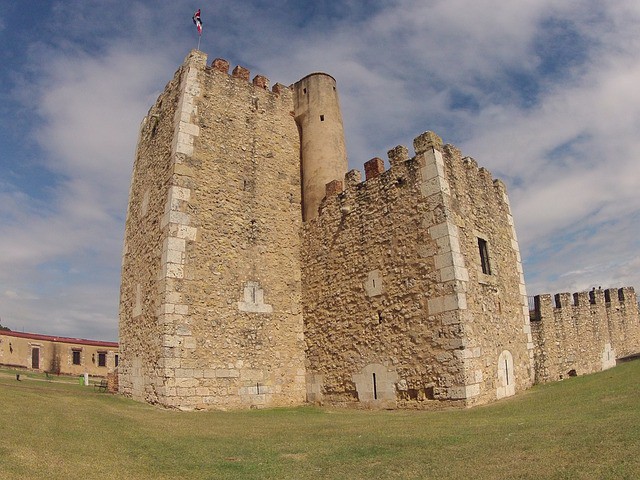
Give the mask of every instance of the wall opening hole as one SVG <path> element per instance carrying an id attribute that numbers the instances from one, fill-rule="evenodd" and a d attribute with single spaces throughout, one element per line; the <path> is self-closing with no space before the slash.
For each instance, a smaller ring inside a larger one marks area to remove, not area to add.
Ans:
<path id="1" fill-rule="evenodd" d="M 320 121 L 322 121 L 323 123 L 324 119 L 324 115 L 320 115 Z"/>
<path id="2" fill-rule="evenodd" d="M 504 361 L 505 365 L 505 379 L 506 385 L 508 385 L 510 384 L 509 371 L 508 359 L 506 357 Z"/>
<path id="3" fill-rule="evenodd" d="M 378 321 L 380 325 L 383 321 L 383 316 L 381 311 L 378 311 Z"/>
<path id="4" fill-rule="evenodd" d="M 307 93 L 307 89 L 305 88 L 303 88 L 303 94 L 306 94 Z"/>
<path id="5" fill-rule="evenodd" d="M 373 391 L 374 399 L 377 400 L 377 389 L 376 374 L 374 373 L 372 374 L 373 386 Z"/>
<path id="6" fill-rule="evenodd" d="M 487 275 L 491 275 L 491 270 L 490 266 L 489 257 L 488 244 L 486 240 L 478 237 L 478 245 L 480 256 L 481 263 L 482 273 Z"/>

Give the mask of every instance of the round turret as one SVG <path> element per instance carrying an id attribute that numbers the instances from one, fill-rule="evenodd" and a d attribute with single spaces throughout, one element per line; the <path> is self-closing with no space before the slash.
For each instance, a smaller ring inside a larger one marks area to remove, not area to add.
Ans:
<path id="1" fill-rule="evenodd" d="M 312 73 L 294 84 L 294 112 L 300 135 L 300 145 L 302 188 L 303 219 L 307 221 L 316 217 L 318 213 L 318 208 L 325 195 L 325 185 L 334 180 L 343 180 L 348 168 L 342 118 L 335 79 L 329 75 L 322 73 Z"/>

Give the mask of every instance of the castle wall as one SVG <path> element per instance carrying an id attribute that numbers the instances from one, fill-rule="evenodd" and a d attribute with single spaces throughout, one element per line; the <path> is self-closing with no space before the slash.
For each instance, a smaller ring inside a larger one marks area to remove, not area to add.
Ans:
<path id="1" fill-rule="evenodd" d="M 464 329 L 465 349 L 469 353 L 464 360 L 468 384 L 474 394 L 470 403 L 484 403 L 507 396 L 530 387 L 533 382 L 534 348 L 529 321 L 528 303 L 518 243 L 505 185 L 500 180 L 493 180 L 489 171 L 477 165 L 474 159 L 462 156 L 455 147 L 445 145 L 443 153 L 447 183 L 450 189 L 449 217 L 457 227 L 460 250 L 467 271 L 458 283 L 458 288 L 465 293 L 466 307 L 462 312 L 461 324 Z"/>
<path id="2" fill-rule="evenodd" d="M 165 298 L 165 277 L 161 275 L 163 244 L 166 234 L 166 226 L 161 224 L 164 214 L 175 162 L 176 151 L 173 142 L 176 133 L 174 121 L 181 96 L 181 85 L 187 74 L 188 67 L 181 66 L 141 123 L 130 189 L 126 220 L 122 264 L 119 318 L 119 339 L 122 356 L 119 368 L 119 388 L 121 393 L 139 400 L 159 402 L 158 389 L 163 385 L 164 371 L 162 363 L 165 354 L 162 341 L 163 328 L 159 321 L 158 315 Z"/>
<path id="3" fill-rule="evenodd" d="M 562 293 L 553 296 L 548 294 L 535 296 L 535 309 L 531 323 L 535 344 L 535 364 L 536 382 L 540 383 L 559 380 L 571 376 L 597 372 L 615 366 L 617 359 L 640 353 L 640 322 L 636 295 L 633 288 L 626 287 L 619 289 L 596 290 L 572 294 Z"/>
<path id="4" fill-rule="evenodd" d="M 292 115 L 293 105 L 291 90 L 278 84 L 269 92 L 267 79 L 258 75 L 250 84 L 248 71 L 239 66 L 229 75 L 227 62 L 218 58 L 207 68 L 205 54 L 193 51 L 161 98 L 172 98 L 171 106 L 162 101 L 160 117 L 173 118 L 174 130 L 158 141 L 163 157 L 153 159 L 151 131 L 143 130 L 137 163 L 164 162 L 150 182 L 161 187 L 149 194 L 147 220 L 156 230 L 139 233 L 140 223 L 128 229 L 122 292 L 121 335 L 127 338 L 129 369 L 121 374 L 120 390 L 138 397 L 135 381 L 142 385 L 144 399 L 180 408 L 273 406 L 303 403 L 305 396 L 304 347 L 300 296 L 300 176 L 298 131 Z M 132 188 L 132 205 L 141 206 L 146 192 L 137 165 Z M 154 301 L 136 308 L 135 295 L 139 284 L 144 284 L 142 297 L 155 290 Z M 130 259 L 153 264 L 141 273 Z M 136 381 L 136 361 L 143 377 Z M 141 328 L 139 317 L 149 324 L 149 328 Z"/>
<path id="5" fill-rule="evenodd" d="M 532 357 L 525 294 L 512 220 L 503 186 L 495 186 L 485 171 L 468 169 L 453 148 L 443 148 L 438 137 L 428 132 L 414 140 L 416 156 L 409 160 L 407 149 L 399 146 L 389 152 L 391 168 L 384 173 L 382 160 L 375 158 L 365 164 L 366 181 L 360 184 L 359 171 L 346 174 L 344 192 L 341 182 L 330 182 L 318 218 L 305 224 L 303 258 L 304 300 L 307 349 L 308 399 L 314 401 L 392 405 L 426 406 L 434 402 L 472 404 L 509 395 L 531 384 Z M 479 278 L 478 230 L 491 244 L 494 274 Z M 506 373 L 499 368 L 509 360 L 510 387 L 500 383 Z"/>

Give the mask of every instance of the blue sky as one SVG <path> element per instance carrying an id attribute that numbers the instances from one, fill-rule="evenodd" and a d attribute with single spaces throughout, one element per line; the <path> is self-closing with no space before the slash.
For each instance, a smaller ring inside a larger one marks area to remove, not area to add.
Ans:
<path id="1" fill-rule="evenodd" d="M 325 71 L 338 79 L 351 168 L 361 168 L 365 161 L 399 144 L 411 147 L 414 136 L 431 129 L 507 183 L 518 233 L 529 294 L 585 290 L 594 287 L 640 286 L 640 4 L 637 0 L 581 1 L 521 0 L 513 3 L 490 0 L 294 1 L 20 1 L 0 1 L 0 168 L 0 323 L 16 330 L 116 341 L 120 266 L 125 211 L 138 124 L 197 40 L 191 14 L 201 7 L 204 26 L 201 48 L 211 59 L 221 57 L 280 83 L 291 84 L 310 72 Z"/>

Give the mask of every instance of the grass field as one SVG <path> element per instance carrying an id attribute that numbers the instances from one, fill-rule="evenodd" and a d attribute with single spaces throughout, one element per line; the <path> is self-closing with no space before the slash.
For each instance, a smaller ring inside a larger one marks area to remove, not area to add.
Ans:
<path id="1" fill-rule="evenodd" d="M 17 382 L 13 371 L 0 370 L 0 479 L 60 479 L 65 478 L 130 479 L 206 478 L 215 479 L 633 479 L 640 479 L 640 361 L 633 361 L 604 372 L 539 387 L 492 405 L 470 409 L 435 412 L 397 411 L 355 411 L 308 407 L 234 412 L 176 412 L 141 404 L 113 395 L 97 392 L 74 381 L 44 381 L 36 376 Z"/>

